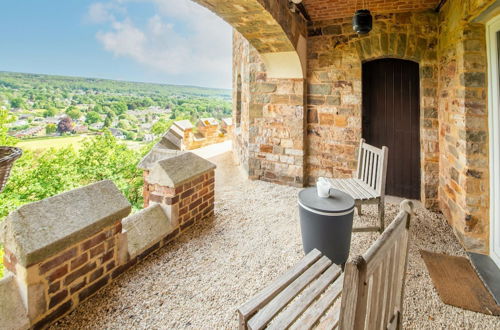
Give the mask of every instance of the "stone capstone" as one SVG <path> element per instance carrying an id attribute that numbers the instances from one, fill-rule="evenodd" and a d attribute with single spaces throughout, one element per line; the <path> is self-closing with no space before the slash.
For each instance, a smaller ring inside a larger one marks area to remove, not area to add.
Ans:
<path id="1" fill-rule="evenodd" d="M 47 259 L 72 245 L 93 235 L 105 227 L 110 226 L 127 216 L 131 210 L 131 205 L 112 181 L 106 180 L 33 203 L 25 205 L 10 214 L 5 221 L 5 227 L 2 240 L 6 249 L 16 256 L 18 263 L 25 267 L 35 264 Z"/>
<path id="2" fill-rule="evenodd" d="M 174 157 L 183 153 L 183 151 L 163 148 L 156 145 L 141 161 L 138 165 L 138 168 L 142 170 L 150 170 L 156 162 L 173 157 Z"/>
<path id="3" fill-rule="evenodd" d="M 123 228 L 127 235 L 129 258 L 133 258 L 141 253 L 153 245 L 172 232 L 174 229 L 162 206 L 156 204 L 147 208 L 124 219 L 122 223 L 123 224 Z"/>
<path id="4" fill-rule="evenodd" d="M 153 184 L 157 184 L 161 186 L 172 187 L 177 187 L 181 185 L 185 182 L 200 175 L 216 168 L 216 167 L 213 163 L 190 152 L 187 152 L 176 156 L 156 162 L 151 169 L 147 179 L 148 183 Z"/>

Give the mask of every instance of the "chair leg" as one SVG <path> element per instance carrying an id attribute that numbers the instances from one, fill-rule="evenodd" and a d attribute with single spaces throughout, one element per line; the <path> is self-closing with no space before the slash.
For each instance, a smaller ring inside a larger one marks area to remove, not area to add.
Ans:
<path id="1" fill-rule="evenodd" d="M 384 199 L 381 199 L 378 204 L 378 209 L 379 227 L 379 232 L 381 233 L 384 231 L 385 227 L 384 223 L 385 211 L 385 203 Z"/>
<path id="2" fill-rule="evenodd" d="M 358 216 L 361 216 L 362 214 L 362 206 L 363 205 L 360 204 L 356 205 L 357 211 Z"/>

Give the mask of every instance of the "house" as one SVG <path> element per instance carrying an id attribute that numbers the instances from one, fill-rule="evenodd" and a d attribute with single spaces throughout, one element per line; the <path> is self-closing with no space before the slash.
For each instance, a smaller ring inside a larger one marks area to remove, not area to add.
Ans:
<path id="1" fill-rule="evenodd" d="M 115 138 L 123 140 L 127 138 L 126 137 L 121 130 L 115 128 L 111 128 L 109 129 L 111 133 Z"/>
<path id="2" fill-rule="evenodd" d="M 104 125 L 105 124 L 101 122 L 97 122 L 99 123 L 96 123 L 89 125 L 89 128 L 93 130 L 99 130 L 103 129 Z"/>

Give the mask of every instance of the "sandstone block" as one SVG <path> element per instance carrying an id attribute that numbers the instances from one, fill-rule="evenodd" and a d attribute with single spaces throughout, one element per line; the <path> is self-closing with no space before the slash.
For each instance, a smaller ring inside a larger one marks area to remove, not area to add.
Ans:
<path id="1" fill-rule="evenodd" d="M 154 205 L 128 217 L 123 220 L 123 227 L 127 235 L 127 244 L 129 256 L 133 258 L 141 253 L 153 245 L 172 232 L 174 229 L 170 220 L 163 209 L 161 205 Z"/>

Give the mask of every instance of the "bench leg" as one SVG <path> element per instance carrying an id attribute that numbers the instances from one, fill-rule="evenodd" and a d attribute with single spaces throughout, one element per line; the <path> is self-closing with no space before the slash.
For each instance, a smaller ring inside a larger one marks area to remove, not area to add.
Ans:
<path id="1" fill-rule="evenodd" d="M 378 204 L 378 211 L 379 229 L 380 227 L 379 232 L 381 233 L 384 231 L 385 227 L 384 223 L 385 211 L 385 202 L 383 198 L 381 198 Z"/>
<path id="2" fill-rule="evenodd" d="M 358 216 L 361 216 L 362 214 L 362 206 L 363 205 L 360 204 L 356 205 L 357 211 Z"/>

